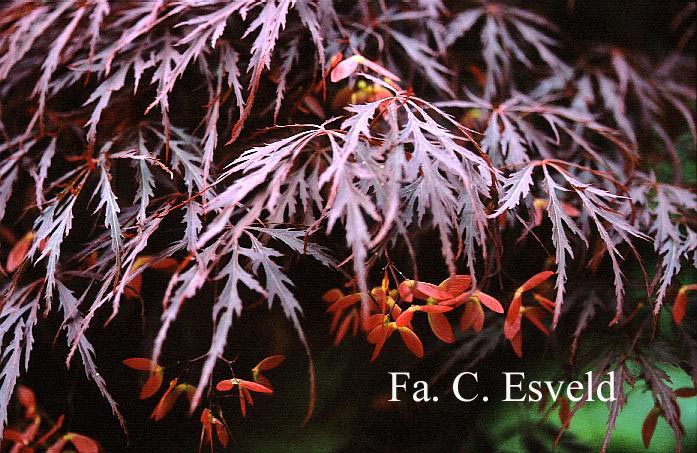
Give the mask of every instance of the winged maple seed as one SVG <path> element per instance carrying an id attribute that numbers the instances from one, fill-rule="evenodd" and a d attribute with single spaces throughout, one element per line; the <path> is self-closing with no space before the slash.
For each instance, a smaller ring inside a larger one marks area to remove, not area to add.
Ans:
<path id="1" fill-rule="evenodd" d="M 70 450 L 65 450 L 69 443 L 76 449 L 77 453 L 98 453 L 104 450 L 97 441 L 87 436 L 80 434 L 70 432 L 61 437 L 46 450 L 46 453 L 60 453 L 64 451 L 72 451 Z"/>
<path id="2" fill-rule="evenodd" d="M 222 380 L 216 384 L 216 390 L 223 392 L 228 391 L 237 386 L 238 390 L 241 412 L 243 416 L 246 416 L 246 404 L 253 405 L 253 400 L 250 392 L 253 392 L 269 394 L 273 393 L 273 390 L 261 384 L 236 378 Z"/>
<path id="3" fill-rule="evenodd" d="M 266 377 L 261 374 L 262 371 L 267 371 L 275 368 L 285 361 L 286 357 L 283 355 L 274 355 L 266 358 L 261 361 L 252 369 L 252 373 L 253 381 L 273 391 L 273 387 L 271 383 Z"/>
<path id="4" fill-rule="evenodd" d="M 398 82 L 401 81 L 399 77 L 379 64 L 372 61 L 359 54 L 355 54 L 348 58 L 342 60 L 341 54 L 337 54 L 333 60 L 338 62 L 331 71 L 331 75 L 330 77 L 332 82 L 337 82 L 346 78 L 353 74 L 357 69 L 359 65 L 363 65 L 378 74 L 388 79 Z"/>
<path id="5" fill-rule="evenodd" d="M 497 313 L 503 313 L 503 307 L 496 299 L 477 289 L 471 288 L 472 278 L 468 275 L 453 275 L 437 285 L 423 281 L 405 280 L 399 282 L 396 289 L 389 289 L 390 281 L 385 271 L 381 286 L 375 287 L 370 291 L 369 298 L 372 302 L 369 308 L 369 315 L 361 327 L 366 334 L 368 342 L 375 345 L 371 361 L 378 357 L 386 341 L 395 331 L 399 333 L 407 348 L 418 357 L 423 357 L 424 353 L 423 345 L 412 325 L 413 316 L 417 312 L 425 313 L 431 329 L 436 337 L 445 343 L 453 343 L 455 338 L 451 324 L 445 314 L 461 306 L 465 306 L 461 323 L 464 331 L 472 325 L 477 331 L 481 330 L 484 319 L 482 304 Z M 353 326 L 354 336 L 359 327 L 359 310 L 355 307 L 364 299 L 361 293 L 344 294 L 341 290 L 335 288 L 324 293 L 323 300 L 329 304 L 327 311 L 333 314 L 331 333 L 341 323 L 336 335 L 335 345 L 343 339 L 349 326 Z M 472 308 L 481 312 L 481 319 L 477 314 L 472 312 Z M 421 300 L 426 304 L 416 304 L 415 300 Z M 409 304 L 403 308 L 399 303 Z"/>
<path id="6" fill-rule="evenodd" d="M 649 449 L 659 417 L 665 417 L 665 413 L 658 401 L 647 414 L 642 425 L 641 432 L 642 438 L 645 448 Z M 676 390 L 675 391 L 675 396 L 683 398 L 697 397 L 697 388 L 681 388 Z M 680 410 L 677 404 L 675 406 L 677 413 L 678 421 L 680 417 Z"/>
<path id="7" fill-rule="evenodd" d="M 674 321 L 677 325 L 681 325 L 686 314 L 687 305 L 688 301 L 688 292 L 693 291 L 697 291 L 697 284 L 690 284 L 688 285 L 684 285 L 680 288 L 676 297 L 675 302 L 673 308 L 673 317 Z"/>
<path id="8" fill-rule="evenodd" d="M 150 269 L 168 273 L 172 273 L 176 271 L 180 263 L 176 259 L 169 257 L 161 259 L 156 259 L 156 257 L 145 255 L 138 256 L 128 270 L 127 274 L 133 274 L 140 269 L 146 267 Z M 125 296 L 130 299 L 139 297 L 142 285 L 143 274 L 139 271 L 129 282 L 124 292 Z"/>
<path id="9" fill-rule="evenodd" d="M 200 420 L 202 427 L 199 448 L 199 453 L 202 451 L 204 443 L 208 444 L 210 448 L 210 452 L 214 453 L 213 430 L 215 429 L 216 436 L 219 442 L 223 447 L 227 447 L 229 439 L 228 429 L 222 421 L 214 416 L 212 412 L 209 408 L 205 408 L 201 413 Z"/>
<path id="10" fill-rule="evenodd" d="M 697 265 L 697 196 L 688 166 L 697 140 L 693 59 L 694 1 L 675 18 L 676 49 L 665 39 L 624 49 L 581 34 L 572 50 L 552 20 L 560 12 L 541 1 L 532 12 L 511 2 L 272 0 L 160 0 L 152 2 L 39 1 L 0 2 L 0 303 L 0 437 L 8 422 L 10 397 L 30 365 L 37 334 L 55 315 L 69 349 L 65 365 L 79 361 L 126 432 L 125 422 L 96 365 L 99 346 L 87 338 L 104 311 L 119 317 L 121 298 L 139 298 L 147 277 L 159 280 L 147 296 L 158 297 L 162 311 L 150 359 L 127 359 L 145 380 L 139 398 L 157 395 L 166 377 L 159 361 L 174 323 L 201 319 L 182 319 L 183 308 L 208 297 L 210 335 L 195 386 L 174 380 L 158 403 L 152 416 L 162 418 L 185 392 L 192 414 L 201 404 L 212 409 L 210 385 L 251 296 L 280 307 L 308 354 L 310 395 L 314 395 L 315 373 L 303 324 L 304 309 L 292 283 L 290 254 L 307 255 L 331 269 L 356 274 L 350 289 L 325 294 L 335 345 L 361 332 L 373 346 L 374 361 L 395 331 L 413 354 L 424 356 L 425 321 L 439 342 L 454 343 L 457 328 L 468 331 L 446 368 L 460 360 L 480 362 L 494 353 L 500 338 L 500 324 L 486 325 L 486 310 L 503 313 L 503 307 L 473 276 L 517 275 L 515 253 L 529 254 L 531 273 L 548 268 L 543 256 L 554 257 L 556 295 L 538 285 L 552 274 L 539 274 L 516 290 L 503 323 L 504 336 L 522 356 L 523 317 L 547 334 L 549 310 L 555 328 L 564 310 L 564 329 L 572 329 L 572 357 L 584 332 L 599 329 L 595 320 L 614 311 L 608 334 L 622 336 L 600 350 L 603 367 L 622 371 L 624 384 L 635 379 L 617 356 L 679 365 L 686 372 L 694 371 L 694 342 L 686 318 L 695 284 L 682 285 Z M 439 284 L 394 276 L 371 290 L 374 265 L 392 254 L 410 258 L 415 269 L 440 258 L 449 277 Z M 684 434 L 660 372 L 642 373 L 680 444 Z M 47 447 L 56 437 L 37 443 L 37 404 L 25 401 L 22 431 L 6 431 L 28 449 Z M 250 381 L 235 381 L 244 413 L 253 400 L 248 382 L 273 390 L 265 374 L 282 360 L 272 355 L 254 367 Z M 645 326 L 656 323 L 667 296 L 676 293 L 671 335 L 646 335 Z M 207 412 L 201 439 L 212 445 L 212 429 L 223 414 Z M 604 451 L 626 398 L 611 405 Z M 58 447 L 85 448 L 86 442 L 76 434 Z M 414 239 L 432 231 L 438 247 Z M 579 13 L 570 1 L 564 17 Z M 342 263 L 329 251 L 345 250 Z M 656 275 L 642 275 L 644 261 Z"/>
<path id="11" fill-rule="evenodd" d="M 139 397 L 141 399 L 146 399 L 154 395 L 160 388 L 162 384 L 164 375 L 164 369 L 161 365 L 153 363 L 150 359 L 142 358 L 131 358 L 123 360 L 123 364 L 133 369 L 141 371 L 146 371 L 150 373 L 148 378 L 142 388 Z"/>
<path id="12" fill-rule="evenodd" d="M 330 333 L 335 335 L 333 344 L 336 346 L 342 341 L 349 329 L 355 338 L 360 325 L 360 314 L 358 309 L 354 305 L 344 310 L 338 309 L 333 310 L 332 319 L 330 326 Z M 345 297 L 344 293 L 337 288 L 324 292 L 322 297 L 323 301 L 330 305 Z"/>
<path id="13" fill-rule="evenodd" d="M 3 440 L 13 443 L 12 449 L 6 450 L 13 453 L 31 453 L 38 450 L 54 453 L 76 451 L 80 453 L 99 453 L 103 451 L 99 442 L 88 436 L 74 432 L 70 432 L 60 435 L 51 443 L 51 441 L 63 426 L 64 416 L 62 415 L 46 430 L 42 431 L 43 421 L 42 415 L 40 415 L 35 394 L 31 389 L 25 386 L 19 386 L 17 390 L 17 400 L 24 409 L 24 419 L 31 422 L 21 431 L 10 429 L 6 429 L 3 434 Z"/>
<path id="14" fill-rule="evenodd" d="M 504 324 L 504 335 L 510 342 L 516 354 L 521 358 L 523 354 L 522 349 L 522 331 L 521 326 L 523 317 L 529 320 L 541 331 L 546 335 L 550 334 L 547 328 L 540 320 L 545 316 L 547 312 L 554 313 L 554 302 L 537 293 L 534 294 L 534 298 L 542 308 L 533 306 L 522 306 L 522 297 L 524 293 L 539 286 L 555 274 L 551 271 L 543 271 L 533 276 L 520 286 L 516 290 L 508 311 Z"/>
<path id="15" fill-rule="evenodd" d="M 190 403 L 197 389 L 193 385 L 185 383 L 178 383 L 178 379 L 176 378 L 170 381 L 168 389 L 165 392 L 154 409 L 150 417 L 153 421 L 158 421 L 165 417 L 172 409 L 179 397 L 183 394 L 185 394 Z"/>

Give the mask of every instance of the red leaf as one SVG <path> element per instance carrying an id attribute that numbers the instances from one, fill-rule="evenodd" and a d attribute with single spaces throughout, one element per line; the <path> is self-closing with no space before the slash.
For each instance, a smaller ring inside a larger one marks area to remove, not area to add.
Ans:
<path id="1" fill-rule="evenodd" d="M 475 297 L 484 305 L 491 310 L 497 313 L 504 313 L 504 309 L 500 302 L 495 298 L 491 296 L 480 291 L 476 291 L 472 296 Z"/>
<path id="2" fill-rule="evenodd" d="M 254 368 L 259 371 L 264 371 L 269 370 L 275 368 L 281 364 L 287 358 L 283 355 L 274 355 L 266 358 L 259 362 Z"/>
<path id="3" fill-rule="evenodd" d="M 441 313 L 429 313 L 428 316 L 429 323 L 433 332 L 438 338 L 447 343 L 453 343 L 455 340 L 453 333 L 452 328 L 446 316 Z"/>
<path id="4" fill-rule="evenodd" d="M 424 351 L 423 346 L 420 340 L 416 334 L 412 330 L 405 327 L 399 329 L 400 335 L 405 344 L 409 349 L 415 355 L 421 359 L 424 355 Z"/>
<path id="5" fill-rule="evenodd" d="M 657 408 L 653 408 L 647 415 L 643 423 L 641 433 L 642 431 L 642 438 L 645 448 L 648 449 L 654 433 L 660 412 Z"/>

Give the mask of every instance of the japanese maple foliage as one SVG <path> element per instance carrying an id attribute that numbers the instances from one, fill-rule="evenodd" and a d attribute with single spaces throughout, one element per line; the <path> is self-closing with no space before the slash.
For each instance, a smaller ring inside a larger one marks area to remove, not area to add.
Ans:
<path id="1" fill-rule="evenodd" d="M 439 342 L 452 354 L 440 368 L 471 367 L 510 347 L 518 357 L 540 346 L 531 327 L 548 337 L 567 373 L 616 371 L 619 399 L 611 403 L 604 450 L 629 393 L 623 384 L 646 386 L 657 403 L 637 432 L 648 447 L 659 417 L 671 426 L 679 449 L 685 432 L 675 398 L 691 391 L 672 389 L 662 365 L 677 365 L 697 382 L 697 314 L 694 309 L 697 260 L 697 195 L 687 161 L 695 149 L 695 60 L 688 57 L 694 30 L 694 3 L 675 18 L 675 50 L 658 55 L 599 42 L 570 44 L 568 36 L 539 10 L 507 2 L 267 0 L 35 1 L 16 0 L 0 5 L 0 431 L 9 424 L 8 406 L 14 393 L 26 408 L 25 421 L 3 432 L 8 441 L 60 451 L 70 443 L 80 452 L 102 448 L 95 440 L 72 432 L 37 443 L 41 422 L 33 428 L 30 398 L 18 383 L 30 371 L 34 334 L 45 325 L 67 347 L 66 366 L 82 366 L 126 432 L 128 423 L 98 366 L 99 350 L 90 339 L 97 330 L 117 324 L 125 309 L 156 300 L 157 327 L 139 337 L 148 347 L 137 357 L 119 358 L 141 378 L 140 399 L 161 395 L 150 417 L 159 422 L 183 399 L 201 423 L 200 447 L 229 444 L 225 395 L 237 398 L 244 416 L 254 393 L 271 395 L 275 390 L 266 376 L 286 358 L 272 355 L 241 376 L 228 344 L 245 309 L 279 305 L 307 355 L 310 400 L 305 421 L 311 420 L 316 394 L 312 344 L 305 331 L 303 313 L 328 309 L 327 326 L 337 345 L 360 333 L 374 346 L 364 366 L 378 360 L 388 344 L 402 342 L 406 350 L 389 349 L 390 353 L 426 357 Z M 317 279 L 325 305 L 296 291 L 292 275 L 299 255 L 311 257 L 347 286 Z M 210 320 L 211 330 L 192 327 L 209 339 L 198 357 L 178 357 L 177 327 L 196 321 L 180 314 L 192 304 Z M 563 402 L 559 440 L 584 403 Z M 585 335 L 609 337 L 602 350 L 584 351 Z M 440 278 L 421 278 L 434 261 Z"/>

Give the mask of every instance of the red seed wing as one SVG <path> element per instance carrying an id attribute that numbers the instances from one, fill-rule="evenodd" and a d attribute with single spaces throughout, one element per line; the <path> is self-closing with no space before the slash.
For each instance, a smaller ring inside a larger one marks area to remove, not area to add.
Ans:
<path id="1" fill-rule="evenodd" d="M 523 356 L 522 345 L 522 332 L 519 330 L 515 336 L 511 339 L 510 340 L 512 347 L 514 351 L 518 357 L 522 357 Z"/>
<path id="2" fill-rule="evenodd" d="M 254 382 L 243 380 L 239 380 L 239 386 L 252 391 L 262 393 L 272 393 L 274 391 L 260 384 Z"/>
<path id="3" fill-rule="evenodd" d="M 405 344 L 409 349 L 415 355 L 421 359 L 424 355 L 424 351 L 423 346 L 420 340 L 416 334 L 411 330 L 407 328 L 400 328 L 399 331 L 401 337 Z"/>
<path id="4" fill-rule="evenodd" d="M 684 291 L 680 291 L 677 296 L 673 308 L 673 318 L 676 325 L 681 325 L 684 317 L 686 313 L 686 307 L 688 300 L 687 293 Z"/>
<path id="5" fill-rule="evenodd" d="M 554 271 L 543 271 L 533 276 L 524 283 L 519 287 L 519 291 L 524 292 L 528 291 L 538 286 L 542 283 L 547 280 L 554 275 Z"/>
<path id="6" fill-rule="evenodd" d="M 227 429 L 223 424 L 223 423 L 216 419 L 214 419 L 214 423 L 217 437 L 219 441 L 224 447 L 228 446 L 229 439 L 229 435 Z"/>
<path id="7" fill-rule="evenodd" d="M 410 285 L 414 282 L 411 280 L 406 280 L 401 282 L 398 286 L 398 293 L 401 299 L 405 302 L 411 303 L 413 300 L 413 291 Z"/>
<path id="8" fill-rule="evenodd" d="M 63 448 L 66 444 L 68 442 L 67 435 L 63 435 L 65 436 L 62 436 L 51 445 L 46 451 L 46 453 L 61 453 L 63 450 Z"/>
<path id="9" fill-rule="evenodd" d="M 139 397 L 141 399 L 146 399 L 154 395 L 160 388 L 163 381 L 163 374 L 161 371 L 157 371 L 151 374 L 144 384 L 141 390 Z"/>
<path id="10" fill-rule="evenodd" d="M 549 299 L 537 293 L 534 293 L 533 296 L 540 306 L 546 310 L 550 313 L 554 313 L 554 309 L 555 303 Z"/>
<path id="11" fill-rule="evenodd" d="M 408 309 L 404 311 L 403 311 L 396 321 L 397 326 L 401 327 L 408 326 L 411 322 L 413 318 L 414 312 L 414 310 Z"/>
<path id="12" fill-rule="evenodd" d="M 504 325 L 504 334 L 507 339 L 512 339 L 520 330 L 521 320 L 522 316 L 520 312 L 520 308 L 522 303 L 522 298 L 518 295 L 514 297 L 514 298 L 511 304 L 508 309 L 508 311 Z"/>
<path id="13" fill-rule="evenodd" d="M 285 361 L 286 356 L 282 355 L 274 355 L 266 358 L 259 362 L 254 368 L 260 371 L 264 371 L 269 370 L 275 368 Z"/>
<path id="14" fill-rule="evenodd" d="M 372 343 L 374 343 L 375 347 L 372 355 L 370 361 L 373 362 L 378 356 L 392 330 L 392 329 L 382 326 L 378 326 L 371 331 L 371 334 L 375 333 L 374 334 Z"/>
<path id="15" fill-rule="evenodd" d="M 36 413 L 36 400 L 34 392 L 28 387 L 21 385 L 17 388 L 18 399 L 20 403 L 25 409 L 25 413 L 24 417 L 27 419 L 33 419 Z"/>
<path id="16" fill-rule="evenodd" d="M 428 316 L 429 323 L 434 334 L 441 340 L 447 343 L 453 343 L 455 340 L 452 328 L 446 316 L 441 313 L 429 313 Z"/>
<path id="17" fill-rule="evenodd" d="M 442 288 L 436 285 L 430 283 L 422 282 L 416 282 L 413 291 L 417 298 L 424 299 L 431 297 L 437 301 L 442 301 L 452 299 L 454 296 Z"/>
<path id="18" fill-rule="evenodd" d="M 273 390 L 273 387 L 270 381 L 265 376 L 258 374 L 255 380 L 255 382 L 256 382 L 263 386 L 272 390 Z"/>
<path id="19" fill-rule="evenodd" d="M 151 417 L 153 420 L 158 421 L 165 417 L 172 409 L 181 392 L 178 386 L 174 386 L 170 382 L 170 386 L 162 397 L 153 411 Z"/>
<path id="20" fill-rule="evenodd" d="M 466 291 L 471 287 L 472 279 L 469 275 L 455 275 L 448 278 L 442 282 L 439 286 L 447 292 L 454 296 L 458 296 Z"/>
<path id="21" fill-rule="evenodd" d="M 547 313 L 539 307 L 529 307 L 524 311 L 524 316 L 530 321 L 541 331 L 546 335 L 549 335 L 549 331 L 547 327 L 543 324 L 541 320 L 543 316 Z"/>
<path id="22" fill-rule="evenodd" d="M 568 400 L 565 398 L 560 398 L 560 404 L 559 417 L 561 422 L 564 427 L 568 427 L 571 420 L 571 416 L 569 404 Z"/>
<path id="23" fill-rule="evenodd" d="M 29 232 L 23 236 L 20 240 L 15 243 L 8 255 L 6 266 L 7 273 L 13 273 L 22 263 L 26 257 L 31 247 L 34 236 L 34 232 Z"/>
<path id="24" fill-rule="evenodd" d="M 131 358 L 125 359 L 122 363 L 130 368 L 142 371 L 151 371 L 152 369 L 156 369 L 160 366 L 155 364 L 150 360 L 145 358 Z"/>
<path id="25" fill-rule="evenodd" d="M 366 331 L 370 331 L 384 322 L 384 315 L 382 314 L 374 314 L 367 318 L 367 319 L 363 324 L 363 329 Z"/>
<path id="26" fill-rule="evenodd" d="M 231 390 L 234 386 L 235 382 L 230 379 L 229 379 L 218 382 L 216 386 L 216 390 L 221 391 L 227 391 Z"/>
<path id="27" fill-rule="evenodd" d="M 682 388 L 675 390 L 675 395 L 679 397 L 686 398 L 697 396 L 697 388 L 693 388 L 685 387 L 686 388 Z"/>
<path id="28" fill-rule="evenodd" d="M 641 433 L 642 431 L 642 438 L 645 448 L 649 448 L 650 443 L 654 434 L 656 426 L 658 419 L 658 412 L 655 410 L 651 410 L 646 417 L 643 423 Z"/>
<path id="29" fill-rule="evenodd" d="M 70 440 L 75 447 L 78 453 L 99 453 L 100 448 L 98 443 L 95 440 L 83 435 L 74 433 L 70 433 L 71 438 Z"/>
<path id="30" fill-rule="evenodd" d="M 325 302 L 329 304 L 333 304 L 344 296 L 343 292 L 337 288 L 333 288 L 323 294 L 322 299 Z"/>
<path id="31" fill-rule="evenodd" d="M 358 59 L 355 55 L 351 57 L 342 61 L 334 67 L 330 74 L 330 80 L 333 82 L 337 82 L 343 79 L 348 77 L 356 71 L 358 64 Z"/>
<path id="32" fill-rule="evenodd" d="M 481 291 L 477 291 L 474 295 L 482 304 L 491 310 L 497 313 L 504 313 L 504 309 L 500 302 L 495 298 Z"/>
<path id="33" fill-rule="evenodd" d="M 360 293 L 355 293 L 343 297 L 330 306 L 327 310 L 329 312 L 334 312 L 342 310 L 351 306 L 361 301 L 362 297 Z"/>
<path id="34" fill-rule="evenodd" d="M 335 347 L 342 341 L 346 334 L 353 320 L 353 316 L 345 316 L 338 328 L 333 344 Z"/>
<path id="35" fill-rule="evenodd" d="M 419 306 L 419 311 L 425 312 L 428 313 L 443 313 L 447 312 L 452 311 L 454 307 L 447 305 L 443 305 L 437 304 L 439 305 L 423 305 Z"/>
<path id="36" fill-rule="evenodd" d="M 484 313 L 482 308 L 480 304 L 476 302 L 471 302 L 466 304 L 462 317 L 460 321 L 460 330 L 465 331 L 472 327 L 476 332 L 480 332 L 483 327 L 484 319 Z"/>

